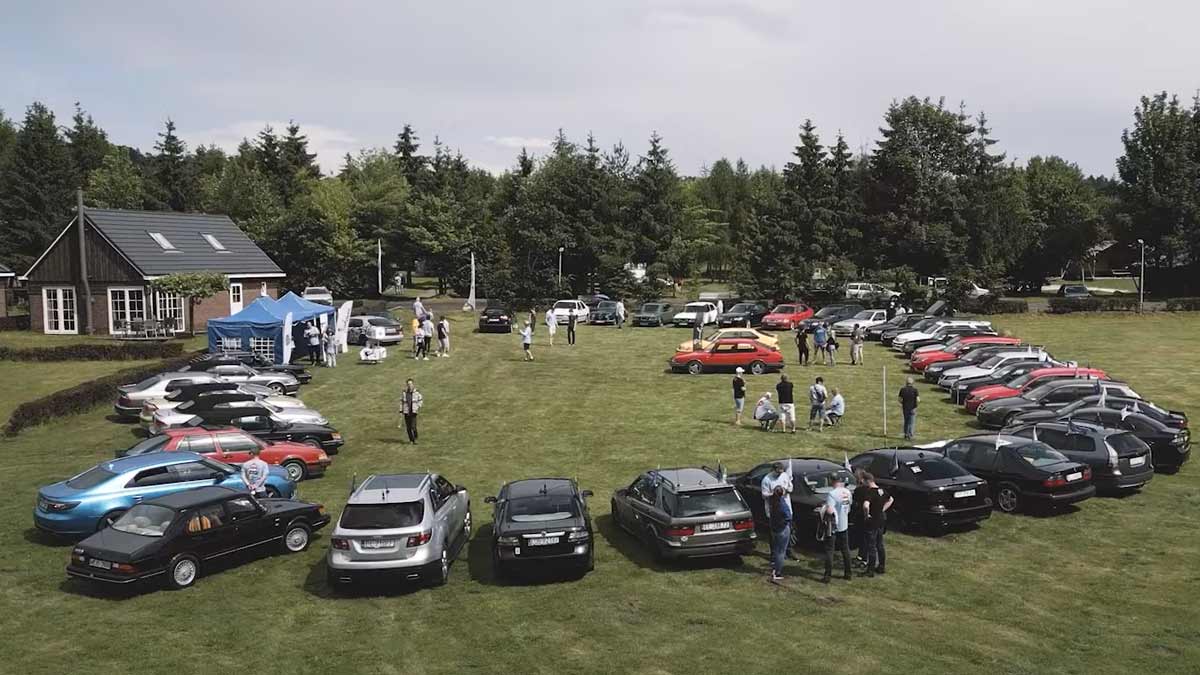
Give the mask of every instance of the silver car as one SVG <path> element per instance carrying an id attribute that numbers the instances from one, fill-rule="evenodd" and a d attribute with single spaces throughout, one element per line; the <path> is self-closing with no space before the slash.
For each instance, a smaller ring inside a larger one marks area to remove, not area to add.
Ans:
<path id="1" fill-rule="evenodd" d="M 198 415 L 197 409 L 210 410 L 223 410 L 241 408 L 266 409 L 273 419 L 290 424 L 307 424 L 328 425 L 328 420 L 315 410 L 295 407 L 285 407 L 274 404 L 268 399 L 256 399 L 258 400 L 230 401 L 213 404 L 209 407 L 195 401 L 184 403 L 172 409 L 155 411 L 152 422 L 147 427 L 152 434 L 158 434 L 164 430 L 187 425 L 192 418 Z"/>
<path id="2" fill-rule="evenodd" d="M 230 364 L 212 367 L 204 372 L 215 375 L 226 381 L 239 383 L 243 382 L 262 385 L 270 388 L 278 394 L 292 394 L 298 391 L 300 385 L 298 380 L 291 373 L 281 372 L 259 371 L 243 364 Z"/>
<path id="3" fill-rule="evenodd" d="M 352 316 L 349 321 L 347 339 L 348 343 L 363 345 L 367 343 L 368 337 L 382 344 L 392 344 L 404 341 L 404 336 L 402 324 L 388 317 L 363 315 L 361 316 Z"/>
<path id="4" fill-rule="evenodd" d="M 138 383 L 118 387 L 119 398 L 114 404 L 114 410 L 117 416 L 123 418 L 137 418 L 141 412 L 145 401 L 164 397 L 173 389 L 192 384 L 203 384 L 219 382 L 223 379 L 215 374 L 204 372 L 168 372 L 152 376 Z"/>
<path id="5" fill-rule="evenodd" d="M 452 483 L 442 476 L 430 473 L 371 475 L 352 491 L 331 535 L 326 561 L 328 583 L 333 587 L 387 577 L 428 582 L 434 586 L 447 583 L 451 565 L 470 539 L 471 529 L 470 499 L 466 488 Z"/>
<path id="6" fill-rule="evenodd" d="M 168 390 L 166 396 L 147 399 L 143 403 L 139 419 L 144 429 L 152 422 L 154 413 L 163 409 L 173 409 L 185 402 L 205 395 L 201 393 L 185 394 L 179 390 Z M 260 398 L 273 397 L 273 402 L 289 407 L 307 407 L 298 399 L 282 396 L 278 396 L 274 390 L 264 386 L 250 383 L 240 383 L 227 389 L 215 389 L 211 391 L 222 393 L 237 393 L 255 396 Z M 290 401 L 290 405 L 283 400 Z"/>

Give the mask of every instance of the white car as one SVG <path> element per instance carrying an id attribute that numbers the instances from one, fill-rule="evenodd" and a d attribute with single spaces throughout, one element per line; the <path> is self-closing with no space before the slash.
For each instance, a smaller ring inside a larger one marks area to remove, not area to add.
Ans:
<path id="1" fill-rule="evenodd" d="M 588 319 L 590 311 L 587 305 L 582 300 L 558 300 L 553 307 L 553 314 L 557 323 L 562 324 L 568 323 L 570 316 L 574 315 L 578 323 L 586 323 Z"/>
<path id="2" fill-rule="evenodd" d="M 971 283 L 971 288 L 968 292 L 968 297 L 975 299 L 991 294 L 990 290 L 979 286 L 974 282 Z"/>
<path id="3" fill-rule="evenodd" d="M 858 313 L 853 317 L 834 323 L 832 327 L 836 335 L 851 335 L 856 325 L 865 330 L 873 326 L 879 325 L 887 321 L 887 311 L 882 309 L 875 309 L 873 310 L 864 310 Z"/>
<path id="4" fill-rule="evenodd" d="M 713 324 L 717 322 L 718 311 L 716 305 L 710 302 L 692 302 L 685 305 L 681 310 L 672 317 L 672 323 L 678 327 L 685 327 L 694 325 L 697 316 L 701 316 L 701 320 L 704 325 Z"/>
<path id="5" fill-rule="evenodd" d="M 865 282 L 853 282 L 847 284 L 845 290 L 845 298 L 850 299 L 861 299 L 884 298 L 899 297 L 900 293 L 879 285 Z"/>
<path id="6" fill-rule="evenodd" d="M 911 331 L 898 335 L 893 342 L 892 348 L 899 351 L 903 351 L 903 347 L 909 342 L 935 338 L 940 336 L 945 332 L 940 329 L 951 326 L 971 326 L 985 328 L 990 327 L 991 323 L 987 321 L 965 320 L 945 320 L 939 322 L 923 331 Z"/>
<path id="7" fill-rule="evenodd" d="M 942 372 L 938 384 L 944 387 L 951 387 L 958 379 L 990 375 L 1001 367 L 1020 362 L 1035 361 L 1050 361 L 1050 355 L 1042 349 L 1023 349 L 997 353 L 976 365 L 953 368 Z"/>
<path id="8" fill-rule="evenodd" d="M 333 297 L 330 291 L 327 287 L 319 286 L 310 286 L 305 288 L 300 297 L 311 302 L 332 306 L 334 302 Z"/>
<path id="9" fill-rule="evenodd" d="M 273 417 L 286 422 L 292 423 L 326 425 L 329 421 L 318 412 L 307 408 L 281 406 L 265 400 L 234 401 L 215 404 L 212 409 L 237 408 L 265 408 L 271 411 Z M 148 430 L 154 435 L 166 429 L 184 426 L 197 414 L 188 412 L 194 404 L 188 402 L 180 405 L 173 409 L 156 411 Z"/>

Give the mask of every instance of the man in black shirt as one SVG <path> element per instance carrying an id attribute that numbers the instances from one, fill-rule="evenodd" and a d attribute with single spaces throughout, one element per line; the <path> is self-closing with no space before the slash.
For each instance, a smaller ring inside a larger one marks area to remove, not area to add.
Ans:
<path id="1" fill-rule="evenodd" d="M 778 398 L 778 402 L 780 406 L 780 416 L 783 430 L 787 432 L 789 420 L 791 427 L 791 433 L 796 433 L 796 417 L 794 400 L 793 395 L 793 385 L 786 374 L 781 374 L 779 383 L 776 386 Z"/>
<path id="2" fill-rule="evenodd" d="M 866 500 L 862 507 L 865 518 L 865 528 L 863 546 L 863 555 L 866 561 L 868 577 L 885 573 L 885 560 L 884 533 L 886 529 L 886 511 L 893 505 L 893 498 L 876 483 L 873 475 L 865 472 L 864 477 L 867 484 Z"/>
<path id="3" fill-rule="evenodd" d="M 798 325 L 796 329 L 796 334 L 795 341 L 798 347 L 799 361 L 800 365 L 808 366 L 810 353 L 808 342 L 807 331 L 802 325 Z"/>
<path id="4" fill-rule="evenodd" d="M 736 368 L 732 384 L 735 414 L 735 425 L 740 426 L 742 423 L 742 419 L 745 401 L 745 392 L 746 384 L 743 377 L 744 369 L 740 366 Z"/>
<path id="5" fill-rule="evenodd" d="M 576 331 L 577 317 L 573 309 L 568 313 L 567 332 L 568 344 L 573 346 L 576 342 Z"/>
<path id="6" fill-rule="evenodd" d="M 914 381 L 912 377 L 908 377 L 905 385 L 899 392 L 899 397 L 903 415 L 904 423 L 904 438 L 911 441 L 915 435 L 916 412 L 919 402 L 919 393 L 914 385 Z"/>

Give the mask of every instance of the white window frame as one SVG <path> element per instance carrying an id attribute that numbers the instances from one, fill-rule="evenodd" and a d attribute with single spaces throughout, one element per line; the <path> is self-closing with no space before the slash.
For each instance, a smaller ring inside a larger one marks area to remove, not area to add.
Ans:
<path id="1" fill-rule="evenodd" d="M 171 242 L 162 233 L 146 231 L 149 237 L 164 251 L 178 251 L 177 247 Z"/>
<path id="2" fill-rule="evenodd" d="M 165 303 L 172 301 L 178 301 L 179 305 L 178 310 L 178 321 L 172 332 L 175 333 L 185 332 L 187 327 L 188 310 L 190 303 L 189 298 L 178 294 L 159 291 L 154 293 L 154 299 L 155 315 L 157 319 L 162 320 L 169 317 L 167 310 L 171 306 Z"/>
<path id="3" fill-rule="evenodd" d="M 107 298 L 108 306 L 109 334 L 114 335 L 128 334 L 128 330 L 120 331 L 116 330 L 116 321 L 120 319 L 128 323 L 133 320 L 130 313 L 129 291 L 142 292 L 142 309 L 141 320 L 146 320 L 148 307 L 145 288 L 138 286 L 110 286 L 107 290 L 108 294 Z M 113 300 L 113 292 L 119 292 L 123 294 L 125 307 L 124 316 L 119 317 L 114 314 Z"/>
<path id="4" fill-rule="evenodd" d="M 236 313 L 233 308 L 234 306 L 234 294 L 236 288 L 237 300 L 237 305 L 240 307 L 235 311 L 240 311 L 245 308 L 245 304 L 243 284 L 240 282 L 230 282 L 228 292 L 230 304 L 230 313 L 232 314 Z"/>
<path id="5" fill-rule="evenodd" d="M 250 337 L 250 351 L 264 356 L 274 361 L 275 355 L 274 347 L 275 343 L 275 338 L 266 338 Z"/>
<path id="6" fill-rule="evenodd" d="M 42 288 L 43 332 L 47 334 L 78 334 L 79 328 L 78 297 L 73 286 L 47 286 Z M 58 327 L 66 324 L 63 308 L 64 304 L 63 300 L 68 291 L 72 300 L 71 318 L 75 328 L 70 330 L 59 327 L 51 328 L 50 315 L 48 304 L 49 295 L 53 292 L 58 308 Z"/>
<path id="7" fill-rule="evenodd" d="M 242 341 L 241 337 L 223 337 L 221 340 L 221 350 L 225 352 L 236 351 L 242 351 Z"/>
<path id="8" fill-rule="evenodd" d="M 222 242 L 215 237 L 217 236 L 207 233 L 201 233 L 201 235 L 213 249 L 219 252 L 228 252 L 228 250 Z"/>

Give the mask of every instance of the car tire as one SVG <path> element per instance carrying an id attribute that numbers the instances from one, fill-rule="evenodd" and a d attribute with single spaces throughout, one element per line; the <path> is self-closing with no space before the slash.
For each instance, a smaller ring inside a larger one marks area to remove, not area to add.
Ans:
<path id="1" fill-rule="evenodd" d="M 305 522 L 293 522 L 286 528 L 282 543 L 282 548 L 285 553 L 300 553 L 307 549 L 311 541 L 311 529 Z"/>
<path id="2" fill-rule="evenodd" d="M 449 577 L 450 564 L 451 562 L 449 557 L 448 542 L 444 542 L 441 551 L 440 559 L 432 565 L 432 577 L 430 583 L 433 586 L 443 586 L 447 584 Z"/>
<path id="3" fill-rule="evenodd" d="M 307 467 L 303 462 L 296 460 L 291 460 L 284 463 L 281 467 L 288 473 L 288 477 L 294 482 L 298 482 L 307 478 Z"/>
<path id="4" fill-rule="evenodd" d="M 695 375 L 701 374 L 703 371 L 703 363 L 694 360 L 689 362 L 686 367 L 688 373 Z"/>
<path id="5" fill-rule="evenodd" d="M 750 363 L 750 373 L 757 375 L 761 375 L 765 373 L 767 369 L 765 364 L 761 361 L 757 360 Z"/>
<path id="6" fill-rule="evenodd" d="M 173 590 L 182 590 L 193 585 L 199 573 L 199 560 L 195 555 L 183 553 L 173 557 L 167 565 L 166 583 Z"/>
<path id="7" fill-rule="evenodd" d="M 317 439 L 313 438 L 306 438 L 301 441 L 302 444 L 318 449 L 322 448 L 321 442 Z"/>
<path id="8" fill-rule="evenodd" d="M 123 509 L 118 509 L 110 512 L 101 517 L 97 525 L 97 531 L 105 529 L 109 527 L 119 519 L 127 511 Z"/>
<path id="9" fill-rule="evenodd" d="M 996 491 L 996 504 L 999 509 L 1006 513 L 1015 513 L 1021 510 L 1022 506 L 1020 493 L 1016 486 L 1011 483 L 1006 482 L 999 485 Z"/>
<path id="10" fill-rule="evenodd" d="M 278 382 L 271 382 L 266 386 L 279 395 L 285 395 L 285 386 Z"/>
<path id="11" fill-rule="evenodd" d="M 264 490 L 269 498 L 277 498 L 281 497 L 280 492 L 275 487 L 271 486 L 265 486 Z"/>

